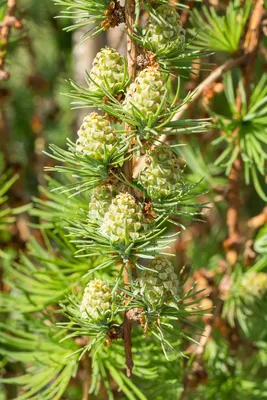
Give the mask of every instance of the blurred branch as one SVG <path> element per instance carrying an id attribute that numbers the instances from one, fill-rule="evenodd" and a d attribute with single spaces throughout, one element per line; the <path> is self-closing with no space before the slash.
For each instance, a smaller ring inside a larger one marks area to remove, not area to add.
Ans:
<path id="1" fill-rule="evenodd" d="M 90 360 L 88 355 L 87 353 L 84 357 L 83 362 L 83 375 L 84 373 L 83 380 L 83 396 L 82 400 L 89 400 L 90 381 L 91 377 L 91 373 Z"/>
<path id="2" fill-rule="evenodd" d="M 203 316 L 203 321 L 205 325 L 201 336 L 197 343 L 193 343 L 188 347 L 187 352 L 190 356 L 189 366 L 184 376 L 183 383 L 183 391 L 179 400 L 186 400 L 188 397 L 188 393 L 192 387 L 194 388 L 208 380 L 208 374 L 203 359 L 206 346 L 209 341 L 212 337 L 214 328 L 221 322 L 219 322 L 223 304 L 220 293 L 220 287 L 218 287 L 215 276 L 225 270 L 224 266 L 220 265 L 216 271 L 211 271 L 205 268 L 202 268 L 195 273 L 194 276 L 198 283 L 197 290 L 201 290 L 205 289 L 205 293 L 208 295 L 201 304 L 208 313 Z"/>
<path id="3" fill-rule="evenodd" d="M 127 40 L 127 58 L 128 64 L 129 74 L 132 80 L 134 80 L 136 76 L 136 67 L 137 49 L 137 45 L 135 41 L 133 40 L 132 35 L 134 34 L 135 14 L 135 0 L 127 0 L 125 6 L 125 14 L 127 31 L 128 35 Z"/>
<path id="4" fill-rule="evenodd" d="M 16 0 L 7 0 L 7 12 L 5 17 L 3 21 L 0 26 L 0 80 L 8 80 L 10 76 L 9 72 L 4 67 L 7 50 L 12 28 L 21 29 L 22 25 L 21 21 L 14 16 L 16 9 Z"/>
<path id="5" fill-rule="evenodd" d="M 188 20 L 190 14 L 190 10 L 192 6 L 194 3 L 194 1 L 192 0 L 190 0 L 187 5 L 189 7 L 187 8 L 182 11 L 180 16 L 182 24 L 184 25 L 182 26 L 185 26 Z"/>
<path id="6" fill-rule="evenodd" d="M 174 116 L 173 120 L 175 121 L 181 119 L 181 118 L 186 111 L 190 108 L 195 101 L 199 99 L 204 91 L 212 84 L 216 81 L 226 72 L 237 66 L 242 64 L 245 60 L 247 56 L 243 55 L 237 58 L 231 59 L 230 59 L 210 73 L 210 75 L 198 85 L 196 89 L 194 94 L 189 102 L 185 104 L 183 108 Z"/>
<path id="7" fill-rule="evenodd" d="M 259 47 L 259 42 L 261 23 L 262 19 L 264 15 L 264 0 L 256 0 L 254 8 L 249 24 L 248 30 L 245 38 L 244 49 L 244 53 L 248 55 L 248 60 L 244 67 L 244 72 L 246 88 L 247 96 L 250 97 L 250 90 L 251 82 L 253 75 L 254 65 L 256 60 L 257 54 Z"/>
<path id="8" fill-rule="evenodd" d="M 258 215 L 252 218 L 248 221 L 248 226 L 249 228 L 254 230 L 258 229 L 263 226 L 263 225 L 267 223 L 267 207 L 265 207 L 262 212 Z"/>
<path id="9" fill-rule="evenodd" d="M 228 238 L 224 242 L 224 247 L 226 251 L 226 259 L 231 265 L 235 265 L 237 261 L 241 239 L 239 228 L 239 217 L 241 204 L 240 195 L 241 178 L 242 168 L 242 162 L 241 155 L 234 162 L 228 178 L 229 185 L 229 189 L 227 194 L 228 206 L 227 214 Z"/>
<path id="10" fill-rule="evenodd" d="M 240 201 L 240 197 L 241 175 L 243 170 L 241 152 L 233 165 L 229 175 L 229 190 L 227 195 L 228 205 L 227 215 L 228 237 L 224 242 L 224 246 L 226 251 L 226 256 L 227 260 L 231 265 L 235 265 L 237 261 L 241 240 L 239 228 L 239 219 L 241 202 Z M 244 43 L 244 53 L 247 57 L 247 61 L 242 66 L 242 75 L 246 92 L 247 103 L 249 102 L 250 94 L 251 81 L 253 74 L 257 53 L 259 46 L 260 26 L 264 12 L 264 0 L 256 0 L 254 3 L 254 8 L 251 15 Z M 236 99 L 237 109 L 241 112 L 242 103 L 240 90 Z M 232 136 L 236 136 L 237 132 L 234 131 Z M 239 146 L 238 140 L 237 142 L 236 146 Z"/>

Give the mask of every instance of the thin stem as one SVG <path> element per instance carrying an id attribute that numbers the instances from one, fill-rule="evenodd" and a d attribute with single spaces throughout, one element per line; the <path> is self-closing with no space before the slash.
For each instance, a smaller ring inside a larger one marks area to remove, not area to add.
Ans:
<path id="1" fill-rule="evenodd" d="M 246 80 L 245 84 L 247 96 L 248 96 L 247 101 L 250 96 L 250 89 L 251 83 L 253 76 L 254 66 L 259 48 L 260 28 L 261 23 L 264 13 L 264 0 L 256 0 L 253 12 L 250 21 L 246 37 L 245 38 L 244 49 L 244 53 L 248 56 L 248 60 L 244 67 L 244 73 Z"/>
<path id="2" fill-rule="evenodd" d="M 125 352 L 126 366 L 126 373 L 128 377 L 131 377 L 132 373 L 133 365 L 134 367 L 132 356 L 132 339 L 131 335 L 132 325 L 132 315 L 131 310 L 128 310 L 124 315 L 123 329 L 124 345 Z M 135 275 L 135 265 L 134 268 L 132 263 L 128 262 L 125 266 L 124 271 L 124 283 L 126 288 L 129 288 L 129 284 L 131 280 L 131 275 Z"/>
<path id="3" fill-rule="evenodd" d="M 226 252 L 226 259 L 231 265 L 235 265 L 237 261 L 241 239 L 239 225 L 239 220 L 241 203 L 240 194 L 241 183 L 242 165 L 241 155 L 240 154 L 233 164 L 228 179 L 229 188 L 227 196 L 228 203 L 228 207 L 226 219 L 227 224 L 228 228 L 228 238 L 224 241 L 224 245 Z"/>
<path id="4" fill-rule="evenodd" d="M 128 70 L 131 80 L 134 80 L 136 76 L 136 66 L 137 50 L 137 46 L 135 42 L 132 38 L 134 32 L 135 14 L 135 0 L 126 0 L 125 9 L 125 15 L 127 31 L 127 54 Z M 131 310 L 127 311 L 129 312 L 125 312 L 124 319 L 123 327 L 124 335 L 124 343 L 126 363 L 126 373 L 129 378 L 132 374 L 133 365 L 132 352 L 132 340 L 131 333 L 132 327 Z M 135 276 L 135 270 L 132 265 L 132 263 L 128 262 L 125 267 L 124 272 L 124 282 L 126 286 L 130 283 L 130 279 Z M 124 172 L 126 179 L 130 182 L 132 182 L 133 176 L 133 164 L 132 157 L 124 163 Z M 126 124 L 126 130 L 131 130 L 131 128 Z"/>
<path id="5" fill-rule="evenodd" d="M 215 70 L 211 72 L 209 76 L 199 84 L 195 90 L 194 94 L 191 98 L 189 102 L 185 104 L 179 112 L 174 116 L 173 120 L 176 121 L 181 119 L 181 118 L 184 114 L 192 105 L 195 101 L 199 99 L 204 91 L 211 85 L 215 82 L 226 72 L 241 64 L 246 60 L 246 56 L 242 54 L 242 56 L 228 60 L 223 64 L 215 69 Z"/>
<path id="6" fill-rule="evenodd" d="M 129 74 L 132 80 L 134 80 L 136 76 L 136 65 L 137 53 L 137 46 L 136 42 L 132 39 L 132 36 L 134 32 L 135 14 L 135 0 L 126 0 L 125 9 L 125 15 L 127 31 L 128 35 L 127 36 L 127 54 L 128 68 Z"/>
<path id="7" fill-rule="evenodd" d="M 82 400 L 89 400 L 90 381 L 91 372 L 90 369 L 91 369 L 89 355 L 87 354 L 85 354 L 83 361 L 83 375 L 84 373 L 83 380 L 83 396 Z"/>
<path id="8" fill-rule="evenodd" d="M 127 59 L 128 69 L 129 75 L 132 81 L 136 78 L 136 67 L 137 51 L 137 47 L 136 42 L 131 38 L 134 32 L 135 14 L 135 0 L 126 0 L 125 9 L 125 16 L 127 31 Z M 126 179 L 130 182 L 132 182 L 133 176 L 133 161 L 131 157 L 130 159 L 125 162 L 124 167 L 124 172 Z M 132 130 L 126 123 L 126 130 Z"/>
<path id="9" fill-rule="evenodd" d="M 258 215 L 252 218 L 248 221 L 248 228 L 254 230 L 258 229 L 263 226 L 263 225 L 267 223 L 267 207 L 264 207 L 263 211 Z"/>
<path id="10" fill-rule="evenodd" d="M 125 351 L 126 367 L 126 373 L 128 377 L 131 377 L 132 373 L 133 366 L 132 351 L 132 339 L 131 334 L 132 326 L 132 322 L 130 318 L 129 311 L 124 313 L 123 329 L 124 347 Z M 125 265 L 124 272 L 124 283 L 126 288 L 128 288 L 128 284 L 130 283 L 130 275 L 131 265 L 129 262 Z"/>

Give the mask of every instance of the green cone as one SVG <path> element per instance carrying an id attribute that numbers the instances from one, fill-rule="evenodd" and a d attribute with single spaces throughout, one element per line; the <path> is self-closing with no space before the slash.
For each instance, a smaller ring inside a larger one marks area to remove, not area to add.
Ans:
<path id="1" fill-rule="evenodd" d="M 98 221 L 102 220 L 109 207 L 110 206 L 113 199 L 118 193 L 116 186 L 108 184 L 104 185 L 102 185 L 95 188 L 92 193 L 91 199 L 89 205 L 89 219 L 93 221 Z"/>
<path id="2" fill-rule="evenodd" d="M 144 31 L 145 42 L 148 43 L 150 50 L 157 54 L 164 53 L 168 53 L 177 49 L 184 44 L 185 40 L 185 31 L 182 26 L 179 16 L 175 8 L 167 4 L 159 6 L 156 10 L 157 19 L 152 15 L 145 28 Z"/>
<path id="3" fill-rule="evenodd" d="M 125 102 L 124 103 L 124 107 L 127 111 L 136 113 L 138 109 L 138 111 L 143 114 L 145 120 L 147 119 L 155 114 L 158 110 L 162 101 L 163 96 L 165 95 L 166 89 L 161 76 L 160 70 L 154 67 L 149 67 L 140 72 L 134 83 L 133 82 L 130 86 L 126 94 Z"/>
<path id="4" fill-rule="evenodd" d="M 114 95 L 121 91 L 123 91 L 127 80 L 128 80 L 128 73 L 127 73 L 125 57 L 117 52 L 117 51 L 108 47 L 105 47 L 97 54 L 93 62 L 93 66 L 90 72 L 90 77 L 94 80 L 90 82 L 89 89 L 94 92 L 103 92 L 99 86 L 104 87 L 108 92 Z"/>
<path id="5" fill-rule="evenodd" d="M 142 212 L 142 207 L 136 203 L 135 199 L 132 195 L 125 193 L 120 193 L 112 202 L 106 214 L 105 214 L 103 222 L 101 226 L 100 231 L 105 237 L 115 244 L 122 245 L 127 245 L 140 237 L 141 232 L 144 228 L 144 218 Z"/>
<path id="6" fill-rule="evenodd" d="M 108 210 L 113 200 L 120 192 L 123 193 L 127 192 L 127 186 L 122 183 L 116 180 L 111 184 L 104 184 L 97 187 L 92 191 L 92 193 L 89 205 L 89 219 L 92 221 L 98 222 L 102 221 L 105 214 Z"/>
<path id="7" fill-rule="evenodd" d="M 158 300 L 164 298 L 172 296 L 176 296 L 178 292 L 178 284 L 179 286 L 178 278 L 171 263 L 167 257 L 162 256 L 158 256 L 150 262 L 149 267 L 152 270 L 146 270 L 142 271 L 141 275 L 138 279 L 137 283 L 141 286 L 141 294 L 151 303 L 158 302 Z"/>
<path id="8" fill-rule="evenodd" d="M 76 143 L 76 147 L 77 151 L 81 152 L 89 156 L 95 160 L 102 161 L 106 161 L 116 148 L 118 144 L 115 130 L 111 126 L 110 122 L 106 119 L 100 115 L 96 113 L 92 113 L 85 117 L 80 129 L 78 132 L 78 139 Z"/>
<path id="9" fill-rule="evenodd" d="M 112 297 L 111 289 L 101 280 L 91 280 L 85 289 L 82 301 L 80 307 L 81 316 L 84 318 L 90 318 L 96 321 L 102 320 L 109 315 L 111 311 Z"/>
<path id="10" fill-rule="evenodd" d="M 170 195 L 175 192 L 178 188 L 181 178 L 181 171 L 179 165 L 178 158 L 170 148 L 160 145 L 155 148 L 151 153 L 147 155 L 145 165 L 139 176 L 139 180 L 141 184 L 144 188 L 149 196 L 153 199 L 160 199 Z"/>

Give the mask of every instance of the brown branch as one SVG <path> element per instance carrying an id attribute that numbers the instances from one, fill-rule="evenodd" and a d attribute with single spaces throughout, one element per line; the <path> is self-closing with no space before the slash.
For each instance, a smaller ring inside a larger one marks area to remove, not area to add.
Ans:
<path id="1" fill-rule="evenodd" d="M 82 400 L 89 400 L 90 381 L 91 373 L 91 369 L 90 360 L 88 354 L 88 353 L 84 356 L 82 364 L 83 366 L 83 395 Z"/>
<path id="2" fill-rule="evenodd" d="M 256 60 L 257 54 L 259 47 L 259 43 L 261 23 L 262 19 L 264 15 L 264 0 L 254 0 L 255 4 L 253 12 L 251 16 L 247 33 L 245 38 L 244 47 L 244 54 L 248 55 L 248 60 L 244 67 L 245 85 L 248 98 L 250 97 L 250 87 L 253 76 L 254 65 Z"/>
<path id="3" fill-rule="evenodd" d="M 7 50 L 8 45 L 12 27 L 17 29 L 21 29 L 22 27 L 21 21 L 17 19 L 14 15 L 16 11 L 16 0 L 8 0 L 7 5 L 7 12 L 2 23 L 0 27 L 0 80 L 8 80 L 10 76 L 9 72 L 4 68 L 5 61 Z"/>
<path id="4" fill-rule="evenodd" d="M 134 80 L 136 76 L 136 68 L 137 50 L 137 46 L 136 42 L 132 39 L 132 35 L 134 34 L 135 12 L 135 0 L 126 0 L 125 9 L 125 16 L 127 32 L 128 33 L 127 40 L 127 54 L 128 68 L 129 74 L 132 80 Z"/>
<path id="5" fill-rule="evenodd" d="M 248 227 L 253 230 L 259 229 L 261 227 L 265 224 L 267 223 L 267 207 L 265 207 L 262 212 L 258 215 L 252 218 L 248 221 Z"/>
<path id="6" fill-rule="evenodd" d="M 132 310 L 129 310 L 124 313 L 123 332 L 124 344 L 126 364 L 126 373 L 128 377 L 131 377 L 132 373 L 133 365 L 134 367 L 132 356 L 132 338 L 131 334 L 132 326 L 133 315 L 132 314 Z M 125 266 L 124 271 L 124 283 L 126 288 L 128 288 L 128 286 L 131 280 L 131 274 L 135 274 L 135 267 L 132 263 L 128 262 Z"/>
<path id="7" fill-rule="evenodd" d="M 190 0 L 187 5 L 188 8 L 185 9 L 181 12 L 180 17 L 181 21 L 183 25 L 184 26 L 185 26 L 187 22 L 190 15 L 190 11 L 192 6 L 193 6 L 194 2 L 193 0 Z M 170 1 L 170 4 L 172 4 L 172 1 Z"/>
<path id="8" fill-rule="evenodd" d="M 202 335 L 198 343 L 192 345 L 186 350 L 191 354 L 192 360 L 192 364 L 190 363 L 189 369 L 184 377 L 183 382 L 183 392 L 179 400 L 187 400 L 189 390 L 193 387 L 195 387 L 204 382 L 208 379 L 208 375 L 203 361 L 203 357 L 207 343 L 208 343 L 212 336 L 213 330 L 218 322 L 222 308 L 223 303 L 220 298 L 220 291 L 216 284 L 216 281 L 213 279 L 215 275 L 211 276 L 209 270 L 207 274 L 207 270 L 203 269 L 199 271 L 200 275 L 198 275 L 200 281 L 204 278 L 206 282 L 202 282 L 203 286 L 200 286 L 207 288 L 207 284 L 210 288 L 209 299 L 215 306 L 215 312 L 211 315 L 207 315 L 203 317 L 203 322 L 205 323 L 205 327 Z"/>
<path id="9" fill-rule="evenodd" d="M 125 7 L 125 16 L 127 32 L 127 54 L 128 70 L 131 80 L 135 80 L 136 75 L 137 43 L 131 38 L 134 32 L 135 14 L 135 0 L 126 0 Z M 125 350 L 126 366 L 126 372 L 128 377 L 131 377 L 132 373 L 133 366 L 132 351 L 132 338 L 131 334 L 132 326 L 131 309 L 130 311 L 125 312 L 123 326 L 124 346 Z M 126 286 L 130 283 L 131 276 L 135 277 L 135 267 L 132 263 L 128 262 L 125 266 L 124 273 L 124 282 Z M 132 182 L 133 176 L 133 162 L 131 158 L 124 163 L 124 172 L 126 179 L 130 182 Z M 126 125 L 126 130 L 131 130 L 131 126 Z"/>
<path id="10" fill-rule="evenodd" d="M 239 228 L 239 219 L 241 203 L 240 194 L 241 183 L 242 163 L 241 155 L 240 154 L 233 164 L 228 179 L 229 186 L 227 195 L 228 207 L 226 221 L 228 228 L 228 238 L 224 242 L 224 247 L 226 251 L 226 259 L 231 265 L 235 265 L 237 261 L 241 242 L 241 238 Z"/>
<path id="11" fill-rule="evenodd" d="M 137 46 L 136 42 L 131 38 L 134 32 L 135 14 L 135 0 L 127 0 L 125 4 L 125 16 L 127 32 L 127 59 L 128 69 L 129 75 L 132 81 L 135 79 L 136 75 Z M 125 162 L 124 167 L 124 172 L 126 179 L 130 182 L 132 182 L 133 174 L 133 161 L 131 157 L 129 160 Z M 131 130 L 131 127 L 126 124 L 126 130 Z"/>
<path id="12" fill-rule="evenodd" d="M 133 366 L 132 351 L 132 336 L 131 338 L 132 323 L 131 319 L 129 317 L 129 311 L 128 311 L 124 313 L 123 329 L 124 347 L 125 351 L 126 367 L 126 373 L 128 377 L 131 377 L 132 373 Z M 126 288 L 128 288 L 128 284 L 130 283 L 130 273 L 129 269 L 131 269 L 131 266 L 129 262 L 125 265 L 124 272 L 124 283 Z"/>
<path id="13" fill-rule="evenodd" d="M 192 105 L 196 100 L 200 98 L 202 94 L 206 89 L 220 78 L 223 74 L 224 73 L 241 64 L 246 60 L 246 55 L 239 56 L 241 57 L 228 60 L 222 65 L 218 67 L 212 72 L 210 74 L 206 79 L 199 84 L 194 92 L 194 93 L 189 102 L 185 104 L 179 112 L 175 115 L 173 119 L 174 121 L 179 120 L 180 120 L 183 115 Z"/>
<path id="14" fill-rule="evenodd" d="M 126 363 L 126 373 L 128 377 L 132 377 L 132 371 L 134 364 L 133 365 L 132 350 L 132 338 L 131 334 L 132 326 L 132 322 L 129 316 L 128 312 L 126 312 L 124 316 L 123 330 L 124 338 L 124 344 Z"/>

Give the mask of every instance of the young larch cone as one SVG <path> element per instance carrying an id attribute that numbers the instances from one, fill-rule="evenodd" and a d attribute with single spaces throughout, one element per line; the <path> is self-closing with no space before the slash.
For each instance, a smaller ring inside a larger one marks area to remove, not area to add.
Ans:
<path id="1" fill-rule="evenodd" d="M 179 16 L 175 8 L 167 4 L 159 6 L 156 10 L 157 20 L 152 15 L 146 26 L 144 30 L 145 39 L 149 46 L 151 50 L 157 54 L 169 52 L 177 49 L 185 43 L 185 31 L 182 26 Z"/>
<path id="2" fill-rule="evenodd" d="M 111 311 L 112 298 L 112 294 L 111 290 L 103 281 L 99 280 L 91 280 L 88 284 L 84 291 L 83 298 L 80 307 L 81 316 L 84 318 L 88 318 L 97 321 L 105 319 L 109 315 Z"/>
<path id="3" fill-rule="evenodd" d="M 93 221 L 100 221 L 102 220 L 110 205 L 115 196 L 118 195 L 118 191 L 116 187 L 116 186 L 109 184 L 105 184 L 97 187 L 92 191 L 92 193 L 89 205 L 89 219 Z"/>
<path id="4" fill-rule="evenodd" d="M 151 116 L 156 114 L 161 104 L 162 99 L 166 92 L 166 88 L 164 83 L 159 69 L 155 67 L 148 67 L 139 73 L 139 74 L 135 80 L 130 86 L 126 94 L 124 105 L 125 110 L 137 113 L 137 109 L 147 120 Z"/>
<path id="5" fill-rule="evenodd" d="M 157 302 L 161 298 L 176 296 L 178 293 L 178 288 L 179 284 L 178 277 L 174 271 L 173 266 L 167 257 L 162 256 L 158 256 L 149 263 L 149 269 L 143 270 L 140 275 L 138 279 L 138 283 L 141 288 L 141 293 L 148 301 L 152 303 Z"/>
<path id="6" fill-rule="evenodd" d="M 100 115 L 96 113 L 92 113 L 87 116 L 84 119 L 80 129 L 78 132 L 78 138 L 76 143 L 76 147 L 77 151 L 81 152 L 89 156 L 95 160 L 102 161 L 106 161 L 116 148 L 118 144 L 116 134 L 110 123 L 107 119 Z"/>
<path id="7" fill-rule="evenodd" d="M 163 145 L 158 146 L 148 154 L 146 160 L 145 165 L 140 174 L 139 179 L 141 184 L 146 191 L 149 196 L 153 199 L 160 199 L 170 195 L 176 192 L 180 183 L 181 177 L 181 172 L 177 156 L 170 148 Z"/>
<path id="8" fill-rule="evenodd" d="M 128 192 L 127 186 L 122 183 L 115 180 L 112 184 L 110 183 L 105 184 L 98 186 L 92 190 L 91 198 L 89 204 L 89 212 L 88 216 L 91 221 L 98 222 L 102 221 L 105 214 L 108 210 L 111 204 L 113 199 L 120 193 Z"/>
<path id="9" fill-rule="evenodd" d="M 94 92 L 102 92 L 101 86 L 102 88 L 103 86 L 106 90 L 114 95 L 123 90 L 128 74 L 127 74 L 125 57 L 112 48 L 106 47 L 99 52 L 97 54 L 93 62 L 93 66 L 90 72 L 90 77 L 94 80 L 90 82 L 89 89 Z"/>
<path id="10" fill-rule="evenodd" d="M 103 222 L 100 228 L 100 232 L 107 238 L 115 244 L 122 245 L 127 245 L 132 242 L 133 242 L 139 238 L 144 227 L 144 218 L 141 205 L 138 204 L 133 196 L 127 193 L 121 193 L 114 198 L 109 208 L 104 217 Z"/>

